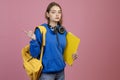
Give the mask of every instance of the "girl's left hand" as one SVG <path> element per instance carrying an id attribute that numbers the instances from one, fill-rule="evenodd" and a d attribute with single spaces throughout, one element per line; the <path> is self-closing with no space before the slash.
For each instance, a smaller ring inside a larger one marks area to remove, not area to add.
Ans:
<path id="1" fill-rule="evenodd" d="M 72 56 L 73 60 L 76 60 L 78 58 L 78 54 L 76 53 L 75 52 Z"/>

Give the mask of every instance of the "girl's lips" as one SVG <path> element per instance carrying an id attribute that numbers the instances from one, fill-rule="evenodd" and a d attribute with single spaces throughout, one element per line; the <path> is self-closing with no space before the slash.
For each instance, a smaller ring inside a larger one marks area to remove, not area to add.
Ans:
<path id="1" fill-rule="evenodd" d="M 59 17 L 58 17 L 54 19 L 59 19 Z"/>

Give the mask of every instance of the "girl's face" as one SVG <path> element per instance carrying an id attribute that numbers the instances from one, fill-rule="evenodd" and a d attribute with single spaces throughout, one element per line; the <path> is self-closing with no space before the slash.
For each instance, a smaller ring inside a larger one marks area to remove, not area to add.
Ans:
<path id="1" fill-rule="evenodd" d="M 57 6 L 54 6 L 50 9 L 49 14 L 47 11 L 47 17 L 49 17 L 50 22 L 56 22 L 60 21 L 62 14 L 62 13 L 61 9 Z"/>

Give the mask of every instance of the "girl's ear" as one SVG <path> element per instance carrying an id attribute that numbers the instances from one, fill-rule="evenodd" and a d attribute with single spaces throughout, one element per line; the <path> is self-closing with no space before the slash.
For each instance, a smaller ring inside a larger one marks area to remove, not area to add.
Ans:
<path id="1" fill-rule="evenodd" d="M 46 12 L 47 17 L 49 18 L 49 14 L 50 13 Z"/>

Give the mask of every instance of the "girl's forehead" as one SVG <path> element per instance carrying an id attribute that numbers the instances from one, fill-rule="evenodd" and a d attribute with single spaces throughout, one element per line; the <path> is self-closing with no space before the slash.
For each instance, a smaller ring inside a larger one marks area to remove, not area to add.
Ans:
<path id="1" fill-rule="evenodd" d="M 53 11 L 57 11 L 55 10 L 59 11 L 57 10 L 61 11 L 60 7 L 56 6 L 54 6 L 49 10 Z"/>

